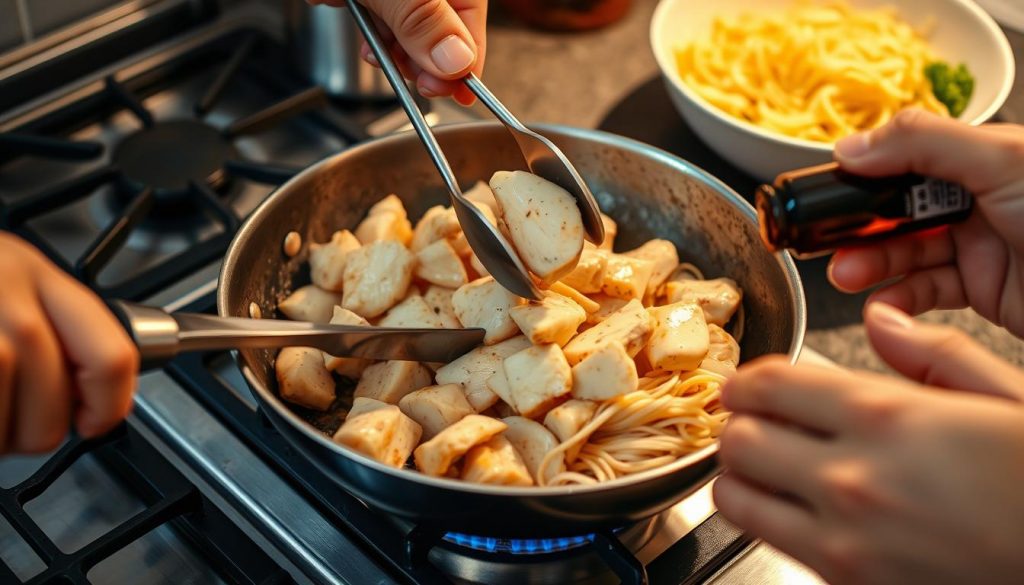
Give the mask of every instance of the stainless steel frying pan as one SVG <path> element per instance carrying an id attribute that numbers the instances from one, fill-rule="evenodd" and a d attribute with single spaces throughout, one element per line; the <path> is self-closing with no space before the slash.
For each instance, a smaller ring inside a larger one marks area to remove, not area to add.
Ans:
<path id="1" fill-rule="evenodd" d="M 760 243 L 754 209 L 725 185 L 690 164 L 649 146 L 602 132 L 542 125 L 537 129 L 550 138 L 568 155 L 590 186 L 604 210 L 619 223 L 616 249 L 629 249 L 657 236 L 675 242 L 683 260 L 694 263 L 710 277 L 728 276 L 738 281 L 744 292 L 746 326 L 741 345 L 744 360 L 775 352 L 797 359 L 805 329 L 805 302 L 798 274 L 789 256 L 769 254 Z M 661 468 L 595 486 L 514 488 L 475 484 L 426 476 L 409 469 L 393 469 L 333 442 L 277 396 L 272 350 L 241 349 L 236 357 L 257 401 L 280 433 L 345 489 L 372 507 L 430 526 L 485 536 L 553 537 L 614 528 L 652 516 L 687 496 L 716 473 L 716 444 Z M 228 250 L 220 280 L 217 305 L 221 316 L 246 317 L 250 302 L 258 303 L 265 315 L 274 315 L 276 304 L 291 291 L 309 281 L 306 263 L 309 242 L 326 242 L 336 229 L 355 227 L 372 204 L 391 192 L 400 196 L 414 219 L 431 206 L 447 202 L 447 194 L 416 135 L 407 133 L 370 141 L 316 164 L 278 189 L 245 222 Z M 503 127 L 495 123 L 476 123 L 439 128 L 437 137 L 461 183 L 467 186 L 497 170 L 525 168 L 519 150 Z M 302 234 L 304 249 L 292 259 L 282 253 L 282 240 L 292 229 Z"/>

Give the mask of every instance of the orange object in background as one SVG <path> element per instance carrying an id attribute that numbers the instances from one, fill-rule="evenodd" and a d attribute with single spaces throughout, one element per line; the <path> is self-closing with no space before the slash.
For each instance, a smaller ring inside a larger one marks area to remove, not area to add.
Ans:
<path id="1" fill-rule="evenodd" d="M 549 30 L 568 31 L 579 31 L 595 29 L 612 23 L 622 18 L 628 10 L 632 0 L 502 0 L 503 6 L 513 15 L 533 26 Z"/>

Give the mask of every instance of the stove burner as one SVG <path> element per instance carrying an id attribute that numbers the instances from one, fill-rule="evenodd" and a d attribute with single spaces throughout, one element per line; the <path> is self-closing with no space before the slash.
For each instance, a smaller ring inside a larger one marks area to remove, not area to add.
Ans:
<path id="1" fill-rule="evenodd" d="M 508 553 L 516 555 L 528 555 L 554 553 L 566 551 L 581 547 L 593 542 L 595 538 L 594 534 L 583 536 L 546 539 L 515 539 L 477 536 L 454 533 L 448 533 L 443 537 L 444 541 L 473 550 L 489 553 Z"/>
<path id="2" fill-rule="evenodd" d="M 127 137 L 118 144 L 113 154 L 113 163 L 122 171 L 125 182 L 137 192 L 150 187 L 158 198 L 180 198 L 187 194 L 192 183 L 209 186 L 214 189 L 222 187 L 229 177 L 224 169 L 227 162 L 236 158 L 238 154 L 233 144 L 216 129 L 198 120 L 180 119 L 165 121 L 159 121 Z"/>

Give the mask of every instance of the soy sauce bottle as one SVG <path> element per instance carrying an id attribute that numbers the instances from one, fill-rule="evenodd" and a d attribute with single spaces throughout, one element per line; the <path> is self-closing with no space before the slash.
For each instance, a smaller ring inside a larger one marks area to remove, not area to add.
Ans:
<path id="1" fill-rule="evenodd" d="M 762 240 L 771 251 L 789 249 L 799 258 L 815 257 L 841 247 L 858 244 L 964 220 L 971 214 L 972 195 L 958 184 L 912 174 L 881 178 L 870 178 L 853 175 L 840 169 L 836 162 L 788 172 L 778 176 L 772 184 L 760 185 L 755 195 Z"/>

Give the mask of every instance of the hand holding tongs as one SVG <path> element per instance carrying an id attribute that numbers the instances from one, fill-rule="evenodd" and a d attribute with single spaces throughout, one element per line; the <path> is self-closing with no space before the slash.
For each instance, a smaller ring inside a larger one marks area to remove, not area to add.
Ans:
<path id="1" fill-rule="evenodd" d="M 365 8 L 355 0 L 347 0 L 348 6 L 402 106 L 448 188 L 455 212 L 471 247 L 490 274 L 504 287 L 515 294 L 525 298 L 539 300 L 540 293 L 515 251 L 496 228 L 477 208 L 464 198 L 453 172 L 382 40 Z M 516 140 L 531 172 L 557 184 L 576 198 L 589 240 L 599 245 L 604 239 L 604 229 L 598 206 L 585 182 L 560 150 L 551 141 L 527 128 L 494 96 L 474 74 L 470 73 L 462 81 L 507 128 Z"/>

